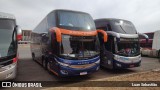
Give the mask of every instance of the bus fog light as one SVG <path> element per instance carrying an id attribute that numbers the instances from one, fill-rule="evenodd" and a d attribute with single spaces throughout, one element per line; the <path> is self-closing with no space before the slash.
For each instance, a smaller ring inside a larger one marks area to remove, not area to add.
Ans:
<path id="1" fill-rule="evenodd" d="M 117 63 L 115 64 L 119 67 L 121 67 L 121 64 Z"/>
<path id="2" fill-rule="evenodd" d="M 55 59 L 57 62 L 59 64 L 63 66 L 69 67 L 68 66 L 70 65 L 65 63 L 60 62 Z"/>
<path id="3" fill-rule="evenodd" d="M 68 75 L 68 71 L 64 70 L 60 70 L 61 74 Z"/>
<path id="4" fill-rule="evenodd" d="M 98 60 L 94 63 L 99 64 L 100 62 L 100 60 Z"/>
<path id="5" fill-rule="evenodd" d="M 99 66 L 95 69 L 98 70 L 99 70 Z"/>

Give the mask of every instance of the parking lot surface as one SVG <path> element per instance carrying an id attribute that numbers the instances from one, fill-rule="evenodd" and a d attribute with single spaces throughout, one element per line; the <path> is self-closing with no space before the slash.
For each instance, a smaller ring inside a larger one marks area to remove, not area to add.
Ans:
<path id="1" fill-rule="evenodd" d="M 98 71 L 90 75 L 84 76 L 68 77 L 62 78 L 58 77 L 44 69 L 41 65 L 36 62 L 32 60 L 31 55 L 30 49 L 29 45 L 20 45 L 19 50 L 19 58 L 18 69 L 17 78 L 13 81 L 53 81 L 70 80 L 74 80 L 83 81 L 90 80 L 103 79 L 103 78 L 115 76 L 127 74 L 140 72 L 147 71 L 157 68 L 160 68 L 160 64 L 157 58 L 142 57 L 142 63 L 140 67 L 133 68 L 129 69 L 116 70 L 114 71 L 103 68 L 102 68 Z"/>

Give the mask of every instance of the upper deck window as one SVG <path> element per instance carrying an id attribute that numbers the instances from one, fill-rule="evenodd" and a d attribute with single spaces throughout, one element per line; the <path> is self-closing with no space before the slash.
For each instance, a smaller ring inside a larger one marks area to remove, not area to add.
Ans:
<path id="1" fill-rule="evenodd" d="M 95 26 L 94 22 L 92 18 L 89 14 L 84 13 L 72 12 L 68 11 L 70 12 L 66 11 L 58 11 L 58 16 L 59 24 L 58 22 L 59 27 L 66 29 L 75 30 L 79 30 L 88 31 L 95 30 Z"/>
<path id="2" fill-rule="evenodd" d="M 119 33 L 132 34 L 136 34 L 137 32 L 135 27 L 130 21 L 120 20 L 112 20 L 110 24 L 111 24 L 112 30 Z"/>
<path id="3" fill-rule="evenodd" d="M 0 29 L 9 29 L 13 30 L 15 26 L 15 21 L 11 19 L 0 19 Z"/>

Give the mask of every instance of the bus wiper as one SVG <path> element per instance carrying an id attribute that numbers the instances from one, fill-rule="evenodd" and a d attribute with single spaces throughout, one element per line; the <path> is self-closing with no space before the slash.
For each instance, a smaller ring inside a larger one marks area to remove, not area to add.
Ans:
<path id="1" fill-rule="evenodd" d="M 126 33 L 126 32 L 122 27 L 120 24 L 121 29 Z"/>

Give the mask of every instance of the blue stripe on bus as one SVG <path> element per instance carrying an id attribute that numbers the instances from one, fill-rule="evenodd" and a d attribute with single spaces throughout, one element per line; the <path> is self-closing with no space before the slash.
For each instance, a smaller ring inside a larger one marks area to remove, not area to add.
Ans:
<path id="1" fill-rule="evenodd" d="M 79 65 L 90 64 L 95 62 L 101 59 L 100 58 L 99 56 L 96 57 L 91 59 L 83 60 L 84 59 L 80 60 L 70 60 L 61 58 L 57 58 L 56 57 L 57 61 L 65 63 L 71 65 Z"/>

